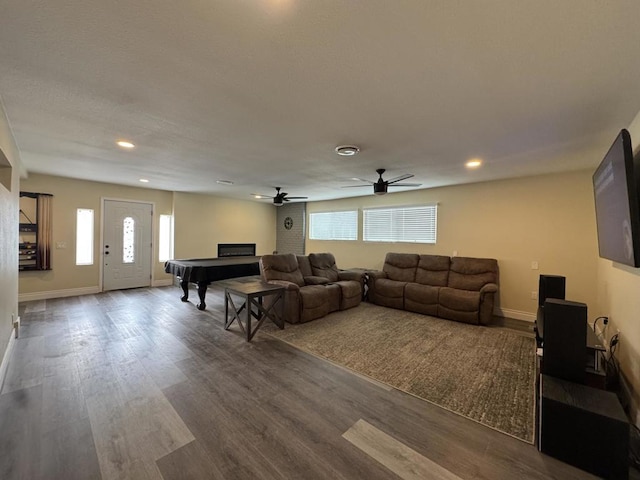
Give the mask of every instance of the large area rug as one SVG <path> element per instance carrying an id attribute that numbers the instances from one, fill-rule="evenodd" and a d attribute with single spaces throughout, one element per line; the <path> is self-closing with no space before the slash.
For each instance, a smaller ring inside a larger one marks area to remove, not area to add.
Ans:
<path id="1" fill-rule="evenodd" d="M 356 308 L 331 314 L 324 318 L 304 324 L 287 325 L 283 331 L 263 325 L 269 334 L 296 347 L 341 365 L 495 429 L 530 443 L 534 440 L 535 339 L 504 329 L 470 325 L 363 303 Z"/>

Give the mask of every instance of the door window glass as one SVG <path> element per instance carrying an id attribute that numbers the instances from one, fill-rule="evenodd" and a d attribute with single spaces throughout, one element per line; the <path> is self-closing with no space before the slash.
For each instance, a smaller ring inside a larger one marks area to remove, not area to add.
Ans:
<path id="1" fill-rule="evenodd" d="M 134 240 L 135 222 L 132 217 L 126 217 L 123 221 L 123 263 L 127 264 L 134 263 Z"/>

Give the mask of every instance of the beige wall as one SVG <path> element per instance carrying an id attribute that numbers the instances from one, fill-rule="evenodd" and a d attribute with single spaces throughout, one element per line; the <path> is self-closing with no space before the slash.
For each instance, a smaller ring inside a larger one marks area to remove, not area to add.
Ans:
<path id="1" fill-rule="evenodd" d="M 256 243 L 258 254 L 271 253 L 275 248 L 275 207 L 255 202 L 234 200 L 206 195 L 187 194 L 79 180 L 63 177 L 33 174 L 21 182 L 19 190 L 53 194 L 53 230 L 52 271 L 20 272 L 19 291 L 22 299 L 51 297 L 75 291 L 79 293 L 97 291 L 101 285 L 100 272 L 101 251 L 100 236 L 102 198 L 125 200 L 143 201 L 154 203 L 154 245 L 152 275 L 155 284 L 171 281 L 171 276 L 164 273 L 163 262 L 158 261 L 158 219 L 161 214 L 173 214 L 175 227 L 174 250 L 176 258 L 213 257 L 217 255 L 217 243 Z M 95 253 L 94 264 L 89 266 L 75 266 L 75 231 L 76 211 L 79 207 L 93 209 L 95 213 L 94 243 Z M 55 248 L 58 242 L 66 243 L 66 248 Z"/>
<path id="2" fill-rule="evenodd" d="M 1 99 L 0 100 L 0 149 L 3 156 L 1 168 L 2 172 L 2 183 L 0 183 L 0 363 L 2 361 L 12 333 L 12 314 L 17 319 L 18 311 L 18 215 L 19 193 L 19 173 L 21 168 L 18 150 L 14 141 Z M 4 162 L 8 160 L 8 165 Z"/>
<path id="3" fill-rule="evenodd" d="M 607 315 L 610 319 L 610 323 L 607 327 L 606 333 L 607 339 L 620 330 L 620 341 L 617 351 L 617 356 L 620 361 L 623 376 L 629 388 L 632 402 L 632 415 L 636 423 L 640 425 L 640 413 L 639 409 L 640 401 L 640 269 L 633 268 L 618 264 L 601 258 L 598 263 L 598 282 L 597 286 L 598 296 L 599 315 Z M 636 155 L 640 155 L 640 112 L 629 127 L 631 137 Z"/>
<path id="4" fill-rule="evenodd" d="M 174 196 L 175 258 L 204 258 L 217 257 L 217 243 L 256 243 L 257 255 L 271 254 L 276 248 L 276 206 L 252 201 L 234 200 L 208 195 L 175 192 Z"/>
<path id="5" fill-rule="evenodd" d="M 455 250 L 459 256 L 496 258 L 499 262 L 500 276 L 499 306 L 506 316 L 533 320 L 538 301 L 531 298 L 531 291 L 537 291 L 539 274 L 543 273 L 567 276 L 567 298 L 596 306 L 597 245 L 593 197 L 590 171 L 575 172 L 388 194 L 382 197 L 369 196 L 322 202 L 308 202 L 307 213 L 393 205 L 407 205 L 438 202 L 438 244 L 375 243 L 356 241 L 306 241 L 306 252 L 332 251 L 340 268 L 358 267 L 381 268 L 387 252 L 412 252 L 430 254 L 452 255 Z M 532 261 L 538 262 L 539 270 L 531 270 Z"/>
<path id="6" fill-rule="evenodd" d="M 157 245 L 158 241 L 158 222 L 159 214 L 172 214 L 172 192 L 79 180 L 63 177 L 32 174 L 26 179 L 22 179 L 20 190 L 41 193 L 53 194 L 53 211 L 52 215 L 53 243 L 51 253 L 52 270 L 20 272 L 19 291 L 22 298 L 30 298 L 28 294 L 39 294 L 69 290 L 98 288 L 101 283 L 100 274 L 101 250 L 100 239 L 102 198 L 143 201 L 155 203 L 154 218 L 154 246 L 152 272 L 154 282 L 171 278 L 164 273 L 163 264 L 158 261 Z M 75 247 L 76 213 L 78 208 L 93 209 L 95 222 L 94 233 L 94 264 L 79 266 L 75 265 Z M 67 248 L 56 248 L 56 242 L 64 242 Z"/>

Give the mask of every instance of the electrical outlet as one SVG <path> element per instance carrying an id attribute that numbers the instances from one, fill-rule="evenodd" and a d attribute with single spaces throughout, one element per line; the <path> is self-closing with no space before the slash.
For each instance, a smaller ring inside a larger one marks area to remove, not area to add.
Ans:
<path id="1" fill-rule="evenodd" d="M 536 291 L 531 291 L 531 299 L 533 300 L 537 300 L 538 298 L 538 292 Z"/>
<path id="2" fill-rule="evenodd" d="M 14 330 L 14 334 L 16 339 L 17 339 L 19 335 L 20 323 L 20 317 L 18 316 L 16 320 L 13 313 L 12 315 L 12 326 Z"/>
<path id="3" fill-rule="evenodd" d="M 538 270 L 539 268 L 539 266 L 538 261 L 532 261 L 531 264 L 531 269 L 534 270 Z"/>

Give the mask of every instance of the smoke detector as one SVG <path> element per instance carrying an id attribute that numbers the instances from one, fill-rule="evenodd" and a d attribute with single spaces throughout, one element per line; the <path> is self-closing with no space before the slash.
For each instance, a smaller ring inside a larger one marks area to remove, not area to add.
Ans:
<path id="1" fill-rule="evenodd" d="M 343 145 L 335 148 L 335 152 L 339 155 L 344 156 L 352 156 L 356 155 L 359 151 L 359 147 L 351 145 Z"/>

